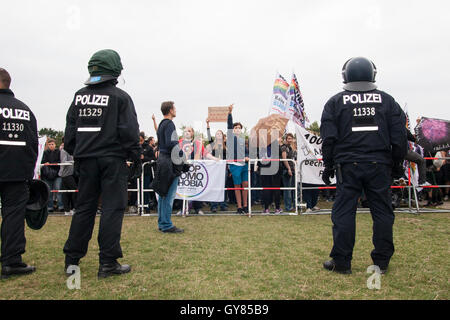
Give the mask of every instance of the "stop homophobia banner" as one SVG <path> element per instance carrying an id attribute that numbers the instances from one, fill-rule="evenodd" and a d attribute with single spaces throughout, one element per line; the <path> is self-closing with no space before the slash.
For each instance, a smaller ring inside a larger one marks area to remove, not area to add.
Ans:
<path id="1" fill-rule="evenodd" d="M 182 173 L 179 179 L 176 196 L 176 199 L 196 200 L 201 201 L 220 202 L 224 201 L 225 182 L 226 170 L 226 161 L 201 160 L 197 161 L 194 161 L 187 172 Z"/>

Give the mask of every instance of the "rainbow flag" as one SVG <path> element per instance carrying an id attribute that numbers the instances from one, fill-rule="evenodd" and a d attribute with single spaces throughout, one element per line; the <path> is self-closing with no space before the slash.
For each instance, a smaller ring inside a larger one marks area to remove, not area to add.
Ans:
<path id="1" fill-rule="evenodd" d="M 285 78 L 278 73 L 274 83 L 273 89 L 271 109 L 270 108 L 269 114 L 279 114 L 287 118 L 290 116 L 287 114 L 288 100 L 288 95 L 289 83 L 285 79 Z"/>
<path id="2" fill-rule="evenodd" d="M 279 74 L 277 78 L 275 81 L 273 89 L 273 94 L 279 94 L 283 96 L 283 97 L 287 99 L 287 92 L 289 88 L 289 85 L 287 81 L 280 75 Z"/>
<path id="3" fill-rule="evenodd" d="M 299 86 L 297 78 L 293 73 L 291 83 L 289 89 L 289 107 L 290 119 L 294 122 L 302 127 L 305 127 L 305 123 L 308 119 L 304 110 L 304 103 L 302 95 Z"/>

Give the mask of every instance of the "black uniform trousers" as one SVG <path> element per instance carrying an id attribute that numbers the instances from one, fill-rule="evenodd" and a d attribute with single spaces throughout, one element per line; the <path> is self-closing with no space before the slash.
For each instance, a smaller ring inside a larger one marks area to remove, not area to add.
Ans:
<path id="1" fill-rule="evenodd" d="M 124 159 L 116 157 L 103 157 L 99 158 L 94 158 L 80 159 L 79 168 L 80 173 L 78 186 L 79 190 L 77 201 L 75 214 L 73 215 L 68 239 L 63 250 L 66 255 L 65 264 L 78 264 L 80 259 L 85 256 L 88 250 L 88 243 L 92 236 L 100 195 L 102 200 L 102 213 L 100 217 L 100 223 L 98 236 L 99 250 L 99 258 L 100 264 L 106 264 L 111 263 L 122 257 L 122 252 L 120 244 L 121 231 L 124 213 L 127 203 L 127 190 L 128 170 Z"/>
<path id="2" fill-rule="evenodd" d="M 372 240 L 374 247 L 371 256 L 374 264 L 379 265 L 382 269 L 387 268 L 391 257 L 394 253 L 393 234 L 394 212 L 393 214 L 391 191 L 390 187 L 391 183 L 391 167 L 385 164 L 370 162 L 363 162 L 359 163 L 347 163 L 341 165 L 342 181 L 339 181 L 339 174 L 337 174 L 337 188 L 336 199 L 333 206 L 331 217 L 333 224 L 333 247 L 330 255 L 340 267 L 351 268 L 352 253 L 354 248 L 356 224 L 355 221 L 358 199 L 361 195 L 363 189 L 368 200 L 373 222 L 373 236 Z"/>
<path id="3" fill-rule="evenodd" d="M 1 210 L 2 217 L 1 230 L 1 255 L 0 260 L 3 266 L 11 265 L 22 262 L 21 255 L 25 252 L 26 240 L 24 231 L 25 227 L 25 217 L 26 207 L 29 197 L 29 190 L 27 182 L 23 181 L 24 182 L 0 182 L 0 195 L 2 207 Z"/>

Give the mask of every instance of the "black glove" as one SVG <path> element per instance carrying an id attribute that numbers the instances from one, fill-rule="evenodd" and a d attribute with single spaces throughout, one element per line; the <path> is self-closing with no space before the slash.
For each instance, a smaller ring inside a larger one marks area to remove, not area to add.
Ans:
<path id="1" fill-rule="evenodd" d="M 142 161 L 140 157 L 140 153 L 135 151 L 134 151 L 129 154 L 129 158 L 131 159 L 132 163 L 129 173 L 129 181 L 132 181 L 136 179 L 141 177 L 142 173 Z"/>
<path id="2" fill-rule="evenodd" d="M 331 167 L 325 167 L 325 168 L 322 175 L 322 179 L 326 185 L 330 185 L 331 183 L 330 178 L 334 178 L 335 174 L 335 169 Z"/>
<path id="3" fill-rule="evenodd" d="M 393 165 L 392 172 L 391 174 L 393 179 L 398 179 L 404 176 L 405 172 L 405 170 L 403 166 L 403 161 L 395 161 Z"/>

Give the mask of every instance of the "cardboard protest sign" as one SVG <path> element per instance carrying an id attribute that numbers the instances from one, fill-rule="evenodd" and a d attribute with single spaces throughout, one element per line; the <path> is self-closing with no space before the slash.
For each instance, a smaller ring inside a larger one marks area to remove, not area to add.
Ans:
<path id="1" fill-rule="evenodd" d="M 229 107 L 227 106 L 225 107 L 208 107 L 208 118 L 209 122 L 227 122 L 228 113 L 229 111 Z"/>

